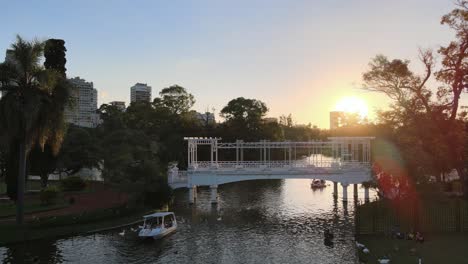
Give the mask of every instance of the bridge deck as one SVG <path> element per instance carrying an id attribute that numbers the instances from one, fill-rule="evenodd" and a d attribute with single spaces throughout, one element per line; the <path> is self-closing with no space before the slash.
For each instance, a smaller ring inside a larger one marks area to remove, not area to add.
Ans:
<path id="1" fill-rule="evenodd" d="M 253 161 L 249 162 L 220 162 L 213 164 L 209 162 L 199 162 L 190 167 L 187 171 L 176 171 L 170 175 L 170 183 L 173 188 L 179 188 L 187 186 L 191 184 L 204 185 L 216 184 L 253 179 L 273 179 L 318 178 L 336 181 L 362 182 L 370 179 L 370 168 L 368 163 L 358 162 L 323 162 L 320 164 L 313 164 L 301 162 L 291 162 L 293 163 L 279 161 L 266 163 Z"/>
<path id="2" fill-rule="evenodd" d="M 170 168 L 168 181 L 174 188 L 185 185 L 189 187 L 196 185 L 215 185 L 236 181 L 262 179 L 313 178 L 320 178 L 334 181 L 347 182 L 361 182 L 370 179 L 370 144 L 373 137 L 333 137 L 325 141 L 317 141 L 295 142 L 288 141 L 278 142 L 263 141 L 255 142 L 245 142 L 241 140 L 234 142 L 219 142 L 220 138 L 185 138 L 188 143 L 187 160 L 188 166 L 187 171 L 181 172 L 176 167 Z M 198 156 L 198 146 L 208 145 L 210 150 L 209 161 L 199 161 Z M 232 157 L 235 153 L 235 161 L 220 161 L 217 153 L 222 150 L 230 152 Z M 244 157 L 250 157 L 258 155 L 259 159 L 254 161 L 245 161 Z M 279 157 L 285 159 L 275 160 Z"/>

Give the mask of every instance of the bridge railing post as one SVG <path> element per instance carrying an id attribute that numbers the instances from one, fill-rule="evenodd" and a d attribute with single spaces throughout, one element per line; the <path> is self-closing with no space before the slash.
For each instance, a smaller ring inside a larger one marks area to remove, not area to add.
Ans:
<path id="1" fill-rule="evenodd" d="M 348 196 L 347 189 L 349 184 L 347 183 L 341 183 L 343 189 L 343 193 L 342 196 L 343 202 L 347 202 L 348 200 Z"/>
<path id="2" fill-rule="evenodd" d="M 217 190 L 218 186 L 216 185 L 210 185 L 210 202 L 213 204 L 218 202 L 218 194 Z"/>

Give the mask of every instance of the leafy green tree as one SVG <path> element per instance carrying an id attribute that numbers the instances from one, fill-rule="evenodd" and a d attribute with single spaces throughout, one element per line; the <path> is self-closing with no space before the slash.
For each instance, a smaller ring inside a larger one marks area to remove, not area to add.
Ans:
<path id="1" fill-rule="evenodd" d="M 155 98 L 154 104 L 160 104 L 168 108 L 172 113 L 176 114 L 180 114 L 188 112 L 191 109 L 195 102 L 194 96 L 187 92 L 185 88 L 178 85 L 173 85 L 163 89 L 159 92 L 160 98 Z"/>
<path id="2" fill-rule="evenodd" d="M 288 116 L 284 115 L 280 116 L 279 124 L 285 127 L 293 127 L 294 124 L 293 123 L 292 115 L 290 113 Z"/>
<path id="3" fill-rule="evenodd" d="M 100 117 L 103 121 L 104 122 L 100 125 L 99 129 L 107 131 L 112 131 L 116 129 L 120 129 L 125 127 L 126 123 L 124 119 L 125 117 L 125 113 L 120 110 L 117 106 L 106 104 L 102 104 L 98 110 Z"/>
<path id="4" fill-rule="evenodd" d="M 26 174 L 26 162 L 29 150 L 36 144 L 42 147 L 48 142 L 55 153 L 59 150 L 63 137 L 65 125 L 63 118 L 63 112 L 69 97 L 68 84 L 65 78 L 54 71 L 46 70 L 39 63 L 42 58 L 44 43 L 35 40 L 28 42 L 18 36 L 16 41 L 8 52 L 7 60 L 0 67 L 0 78 L 1 90 L 7 93 L 0 99 L 0 123 L 2 128 L 1 135 L 8 144 L 14 144 L 13 148 L 18 148 L 18 173 L 16 177 L 18 182 L 17 196 L 13 191 L 9 192 L 17 202 L 17 223 L 23 223 L 24 189 Z"/>
<path id="5" fill-rule="evenodd" d="M 32 148 L 29 154 L 28 160 L 29 168 L 29 174 L 38 175 L 40 176 L 42 188 L 48 187 L 47 186 L 49 174 L 53 173 L 56 169 L 57 160 L 57 156 L 52 150 L 50 144 L 45 144 L 43 149 L 37 145 Z"/>
<path id="6" fill-rule="evenodd" d="M 64 173 L 69 176 L 74 174 L 85 168 L 100 168 L 102 157 L 102 151 L 99 142 L 92 129 L 83 128 L 71 125 L 68 130 L 63 142 L 62 147 L 58 155 L 56 163 L 56 168 L 60 175 Z"/>
<path id="7" fill-rule="evenodd" d="M 244 123 L 248 127 L 257 126 L 261 121 L 268 111 L 266 104 L 256 99 L 248 99 L 240 97 L 227 102 L 229 103 L 221 110 L 221 116 L 226 119 L 227 122 Z"/>

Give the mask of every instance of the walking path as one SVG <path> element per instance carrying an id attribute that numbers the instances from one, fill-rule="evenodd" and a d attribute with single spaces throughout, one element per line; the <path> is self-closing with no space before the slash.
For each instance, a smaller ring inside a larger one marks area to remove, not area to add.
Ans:
<path id="1" fill-rule="evenodd" d="M 65 200 L 68 200 L 73 197 L 74 203 L 67 207 L 54 210 L 50 210 L 46 211 L 29 213 L 24 216 L 26 221 L 36 218 L 55 216 L 74 214 L 93 211 L 98 209 L 113 208 L 125 204 L 128 200 L 128 195 L 117 191 L 106 185 L 101 183 L 92 183 L 91 187 L 92 191 L 88 192 L 72 193 L 65 193 Z M 6 218 L 0 219 L 0 223 L 10 222 L 15 220 L 14 216 Z"/>

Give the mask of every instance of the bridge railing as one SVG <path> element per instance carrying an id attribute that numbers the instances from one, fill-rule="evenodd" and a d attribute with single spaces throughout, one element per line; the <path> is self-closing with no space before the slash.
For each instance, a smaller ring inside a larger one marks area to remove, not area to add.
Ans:
<path id="1" fill-rule="evenodd" d="M 266 162 L 258 161 L 220 161 L 216 162 L 204 161 L 199 161 L 193 164 L 188 170 L 232 170 L 251 170 L 274 169 L 307 169 L 320 168 L 343 169 L 348 169 L 368 167 L 371 165 L 367 162 L 351 161 L 341 161 L 329 160 L 315 161 L 300 160 L 296 161 L 264 161 Z"/>
<path id="2" fill-rule="evenodd" d="M 169 171 L 168 178 L 168 183 L 170 184 L 174 184 L 187 183 L 188 181 L 188 176 L 187 171 L 179 171 L 178 169 L 176 170 Z"/>

